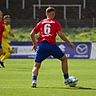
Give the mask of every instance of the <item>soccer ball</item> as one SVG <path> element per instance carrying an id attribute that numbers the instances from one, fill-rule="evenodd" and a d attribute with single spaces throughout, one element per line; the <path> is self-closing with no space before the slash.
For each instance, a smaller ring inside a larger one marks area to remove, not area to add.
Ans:
<path id="1" fill-rule="evenodd" d="M 69 78 L 71 82 L 69 85 L 71 87 L 75 87 L 77 85 L 78 79 L 74 76 L 70 76 Z"/>

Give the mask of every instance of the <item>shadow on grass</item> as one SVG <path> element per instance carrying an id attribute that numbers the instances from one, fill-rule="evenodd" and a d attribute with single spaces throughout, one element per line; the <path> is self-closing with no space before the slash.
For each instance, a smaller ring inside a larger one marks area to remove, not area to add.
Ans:
<path id="1" fill-rule="evenodd" d="M 79 90 L 77 89 L 82 90 L 96 90 L 96 88 L 92 88 L 88 87 L 76 86 L 78 87 L 69 87 L 65 89 L 74 89 Z"/>
<path id="2" fill-rule="evenodd" d="M 55 89 L 66 89 L 79 90 L 96 90 L 96 88 L 92 88 L 86 87 L 76 86 L 78 87 L 37 87 L 39 90 L 39 88 L 43 88 L 46 89 L 44 88 Z"/>

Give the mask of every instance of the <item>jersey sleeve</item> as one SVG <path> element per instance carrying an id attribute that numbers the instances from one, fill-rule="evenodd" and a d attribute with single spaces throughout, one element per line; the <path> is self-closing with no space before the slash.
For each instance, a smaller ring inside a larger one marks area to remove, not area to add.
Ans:
<path id="1" fill-rule="evenodd" d="M 62 32 L 62 28 L 60 23 L 58 22 L 56 23 L 57 27 L 57 33 L 60 32 Z"/>
<path id="2" fill-rule="evenodd" d="M 37 23 L 37 24 L 33 29 L 32 31 L 36 33 L 37 34 L 40 30 L 41 22 Z"/>

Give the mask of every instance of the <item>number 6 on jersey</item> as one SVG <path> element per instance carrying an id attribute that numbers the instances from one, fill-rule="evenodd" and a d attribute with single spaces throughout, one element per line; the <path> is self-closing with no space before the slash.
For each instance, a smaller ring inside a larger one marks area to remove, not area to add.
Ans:
<path id="1" fill-rule="evenodd" d="M 46 34 L 46 35 L 50 33 L 51 31 L 51 24 L 45 24 L 44 27 L 44 34 Z"/>

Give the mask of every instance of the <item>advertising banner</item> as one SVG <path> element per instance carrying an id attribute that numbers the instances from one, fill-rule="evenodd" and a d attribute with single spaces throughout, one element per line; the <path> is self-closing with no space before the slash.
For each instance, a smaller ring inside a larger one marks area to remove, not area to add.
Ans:
<path id="1" fill-rule="evenodd" d="M 61 50 L 65 53 L 68 58 L 90 58 L 91 50 L 91 43 L 89 42 L 74 42 L 74 43 L 76 47 L 76 48 L 73 49 L 68 46 L 68 44 L 62 42 L 58 42 L 57 44 Z M 32 52 L 32 43 L 30 42 L 11 42 L 11 46 L 12 46 L 14 52 L 12 53 L 11 58 L 34 58 L 36 54 L 34 50 Z M 50 58 L 53 58 L 51 55 Z"/>
<path id="2" fill-rule="evenodd" d="M 89 42 L 74 42 L 74 43 L 76 47 L 76 48 L 73 49 L 69 47 L 66 43 L 58 43 L 59 48 L 64 52 L 65 52 L 67 57 L 70 58 L 90 58 L 91 48 L 91 43 Z"/>

